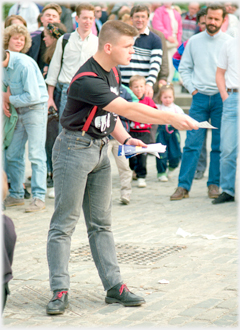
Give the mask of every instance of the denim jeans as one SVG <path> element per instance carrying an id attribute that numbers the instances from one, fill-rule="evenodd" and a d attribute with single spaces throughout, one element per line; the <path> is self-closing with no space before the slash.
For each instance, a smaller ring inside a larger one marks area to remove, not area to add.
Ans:
<path id="1" fill-rule="evenodd" d="M 55 194 L 55 210 L 52 217 L 48 234 L 47 253 L 50 275 L 50 284 L 51 290 L 64 289 L 69 289 L 70 285 L 70 281 L 68 267 L 70 252 L 71 237 L 74 231 L 80 216 L 81 208 L 83 209 L 90 247 L 94 261 L 105 290 L 107 290 L 121 282 L 121 278 L 120 271 L 117 260 L 113 235 L 111 229 L 111 179 L 110 162 L 107 155 L 108 143 L 108 138 L 100 139 L 95 139 L 86 134 L 83 137 L 81 131 L 71 131 L 63 129 L 56 140 L 53 149 L 53 175 Z"/>
<path id="2" fill-rule="evenodd" d="M 61 94 L 59 110 L 59 134 L 62 130 L 62 125 L 60 123 L 60 119 L 65 108 L 67 101 L 67 96 L 68 96 L 67 92 L 69 85 L 70 84 L 63 83 L 59 83 L 59 85 L 57 86 L 59 86 L 61 90 Z"/>
<path id="3" fill-rule="evenodd" d="M 45 148 L 46 134 L 47 118 L 48 114 L 47 109 L 47 103 L 43 103 L 32 106 L 18 109 L 18 119 L 12 141 L 6 152 L 7 170 L 11 183 L 11 187 L 9 190 L 10 196 L 17 198 L 24 198 L 24 191 L 23 184 L 25 180 L 25 146 L 28 139 L 28 155 L 32 170 L 31 187 L 32 197 L 45 201 L 47 168 L 46 167 L 46 153 Z"/>
<path id="4" fill-rule="evenodd" d="M 225 192 L 232 196 L 236 195 L 235 194 L 235 186 L 236 172 L 238 149 L 238 105 L 239 107 L 238 98 L 238 93 L 228 93 L 229 95 L 227 99 L 223 103 L 223 108 L 221 128 L 221 140 L 220 147 L 221 151 L 220 158 L 220 186 L 223 192 Z"/>
<path id="5" fill-rule="evenodd" d="M 173 168 L 175 168 L 178 166 L 181 159 L 180 137 L 179 131 L 171 127 L 170 130 L 174 130 L 170 135 L 166 130 L 166 125 L 159 125 L 157 130 L 156 139 L 156 143 L 160 143 L 166 146 L 166 151 L 163 153 L 159 153 L 160 158 L 156 158 L 156 165 L 158 174 L 166 173 L 167 167 Z"/>
<path id="6" fill-rule="evenodd" d="M 212 129 L 212 136 L 210 157 L 209 172 L 207 187 L 211 184 L 219 186 L 220 174 L 220 133 L 222 109 L 222 101 L 219 93 L 210 96 L 202 94 L 199 92 L 192 97 L 192 103 L 189 112 L 190 116 L 200 122 L 211 120 L 211 124 L 218 129 Z M 178 186 L 186 189 L 189 191 L 191 187 L 198 161 L 202 148 L 205 136 L 205 129 L 200 128 L 197 130 L 187 131 L 187 135 L 183 152 L 179 176 L 179 181 Z"/>

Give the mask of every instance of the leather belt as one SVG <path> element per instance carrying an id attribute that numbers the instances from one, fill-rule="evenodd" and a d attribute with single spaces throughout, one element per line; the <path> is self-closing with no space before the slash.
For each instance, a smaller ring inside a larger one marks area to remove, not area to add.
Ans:
<path id="1" fill-rule="evenodd" d="M 237 88 L 233 88 L 233 89 L 228 88 L 227 91 L 228 92 L 238 93 L 239 90 Z"/>

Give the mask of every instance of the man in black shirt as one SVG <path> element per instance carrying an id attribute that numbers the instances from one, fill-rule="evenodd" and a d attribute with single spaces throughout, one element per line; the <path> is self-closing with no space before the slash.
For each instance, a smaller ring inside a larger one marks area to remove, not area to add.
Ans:
<path id="1" fill-rule="evenodd" d="M 128 102 L 119 96 L 119 87 L 121 83 L 119 70 L 115 68 L 118 64 L 127 65 L 130 61 L 133 53 L 134 37 L 138 35 L 138 31 L 133 27 L 120 21 L 108 21 L 103 26 L 99 35 L 99 44 L 97 53 L 81 66 L 70 84 L 67 103 L 61 119 L 63 130 L 57 138 L 53 150 L 53 174 L 55 193 L 55 210 L 51 220 L 48 238 L 47 251 L 50 274 L 50 287 L 53 292 L 53 296 L 47 306 L 47 314 L 61 314 L 68 306 L 68 293 L 70 282 L 68 271 L 71 237 L 80 215 L 81 208 L 83 208 L 91 252 L 104 288 L 107 292 L 105 303 L 120 303 L 126 306 L 138 306 L 145 303 L 145 299 L 130 292 L 125 284 L 123 284 L 117 260 L 113 236 L 111 230 L 111 180 L 110 163 L 107 153 L 108 134 L 110 134 L 122 144 L 129 144 L 137 146 L 146 146 L 142 141 L 132 138 L 124 128 L 118 116 L 121 115 L 134 121 L 157 124 L 171 124 L 178 129 L 197 129 L 196 121 L 186 115 L 174 114 L 169 112 L 159 111 L 141 103 Z M 93 107 L 96 112 L 89 113 Z"/>

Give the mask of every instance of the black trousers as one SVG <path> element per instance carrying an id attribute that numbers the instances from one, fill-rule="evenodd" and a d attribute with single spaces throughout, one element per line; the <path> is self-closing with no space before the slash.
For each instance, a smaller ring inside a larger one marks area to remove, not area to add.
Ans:
<path id="1" fill-rule="evenodd" d="M 147 174 L 147 153 L 143 153 L 133 157 L 129 158 L 129 165 L 131 169 L 135 171 L 137 178 L 145 178 Z M 151 136 L 149 132 L 130 132 L 130 134 L 132 137 L 140 140 L 149 145 Z"/>

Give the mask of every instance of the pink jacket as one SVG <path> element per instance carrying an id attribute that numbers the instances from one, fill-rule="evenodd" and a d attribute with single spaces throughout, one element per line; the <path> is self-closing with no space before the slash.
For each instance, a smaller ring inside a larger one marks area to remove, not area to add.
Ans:
<path id="1" fill-rule="evenodd" d="M 166 39 L 170 36 L 172 36 L 172 30 L 170 18 L 165 6 L 161 6 L 156 9 L 152 20 L 152 27 L 157 30 L 161 31 L 164 35 Z M 177 10 L 173 9 L 175 17 L 178 23 L 178 27 L 177 38 L 179 46 L 181 44 L 182 32 L 182 23 L 181 16 Z"/>

